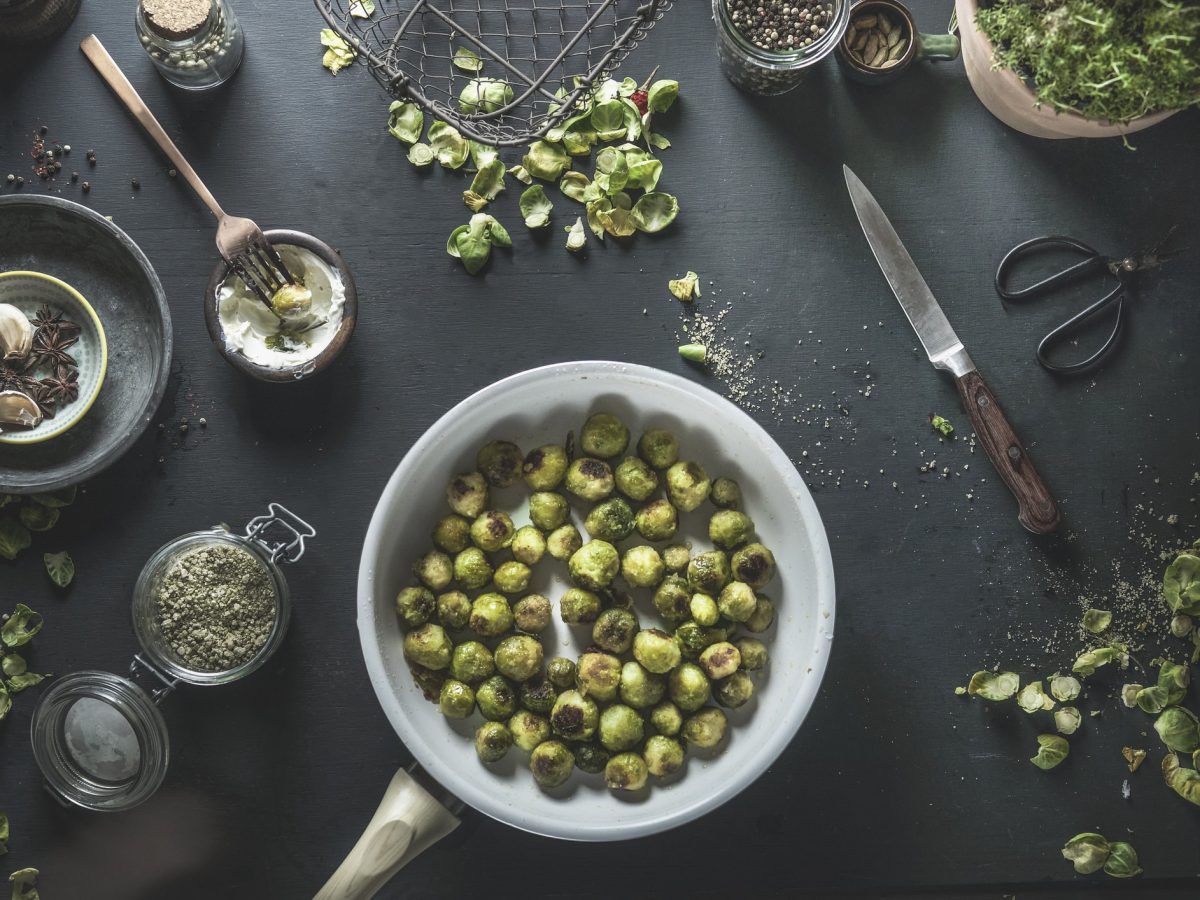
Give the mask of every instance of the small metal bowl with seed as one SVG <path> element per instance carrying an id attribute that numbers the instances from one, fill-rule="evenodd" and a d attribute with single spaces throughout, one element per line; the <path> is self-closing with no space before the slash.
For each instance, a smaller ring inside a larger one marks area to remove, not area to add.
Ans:
<path id="1" fill-rule="evenodd" d="M 864 83 L 882 83 L 892 81 L 907 69 L 916 59 L 948 60 L 959 56 L 959 39 L 953 34 L 923 34 L 918 32 L 913 14 L 898 0 L 862 0 L 851 7 L 850 22 L 846 32 L 835 51 L 842 70 L 850 79 Z"/>

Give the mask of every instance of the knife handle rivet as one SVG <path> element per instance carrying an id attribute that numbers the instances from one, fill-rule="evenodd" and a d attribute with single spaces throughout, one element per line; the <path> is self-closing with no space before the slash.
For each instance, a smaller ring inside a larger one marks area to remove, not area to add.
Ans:
<path id="1" fill-rule="evenodd" d="M 989 404 L 989 398 L 984 394 L 982 394 L 977 397 L 977 405 L 981 407 L 987 407 Z"/>

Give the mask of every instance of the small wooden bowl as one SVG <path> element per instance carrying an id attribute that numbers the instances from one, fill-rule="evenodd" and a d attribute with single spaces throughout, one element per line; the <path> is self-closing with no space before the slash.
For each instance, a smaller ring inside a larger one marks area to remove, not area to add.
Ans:
<path id="1" fill-rule="evenodd" d="M 850 25 L 857 16 L 873 13 L 883 13 L 900 26 L 908 41 L 906 49 L 893 65 L 886 68 L 878 68 L 863 64 L 850 53 L 848 44 L 849 28 L 836 47 L 836 56 L 844 74 L 850 79 L 861 83 L 880 84 L 889 82 L 897 78 L 919 59 L 946 60 L 957 58 L 959 54 L 959 38 L 949 34 L 924 34 L 918 31 L 915 20 L 907 6 L 898 0 L 861 0 L 850 8 Z"/>
<path id="2" fill-rule="evenodd" d="M 313 377 L 329 367 L 345 347 L 356 326 L 358 307 L 357 293 L 352 274 L 338 251 L 324 242 L 308 234 L 288 229 L 274 229 L 263 232 L 270 244 L 295 246 L 312 252 L 339 274 L 345 291 L 345 298 L 340 325 L 327 346 L 318 356 L 297 366 L 282 368 L 260 366 L 227 345 L 219 316 L 218 291 L 232 275 L 229 265 L 223 261 L 215 267 L 208 283 L 204 303 L 205 320 L 212 341 L 226 361 L 241 372 L 262 381 L 276 383 L 292 383 Z"/>

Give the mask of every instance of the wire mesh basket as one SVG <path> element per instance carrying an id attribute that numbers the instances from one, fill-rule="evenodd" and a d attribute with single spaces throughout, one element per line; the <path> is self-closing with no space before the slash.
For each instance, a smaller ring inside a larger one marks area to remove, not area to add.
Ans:
<path id="1" fill-rule="evenodd" d="M 376 0 L 374 14 L 365 18 L 351 14 L 357 0 L 314 0 L 329 25 L 355 48 L 376 78 L 394 98 L 414 101 L 433 116 L 452 124 L 467 137 L 493 146 L 514 146 L 532 142 L 565 119 L 594 84 L 611 74 L 671 6 L 674 0 Z M 465 112 L 460 103 L 460 95 L 479 77 L 504 79 L 512 88 L 512 99 L 492 111 L 469 103 Z M 460 69 L 452 60 L 462 47 L 477 55 L 483 68 L 477 73 Z"/>

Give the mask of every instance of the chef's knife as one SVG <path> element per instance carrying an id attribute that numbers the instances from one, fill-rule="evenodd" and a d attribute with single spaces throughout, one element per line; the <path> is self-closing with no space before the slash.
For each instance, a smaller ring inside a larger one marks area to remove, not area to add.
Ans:
<path id="1" fill-rule="evenodd" d="M 949 371 L 954 375 L 964 408 L 986 453 L 1019 504 L 1019 522 L 1031 532 L 1042 534 L 1052 532 L 1061 523 L 1058 508 L 994 396 L 979 373 L 891 224 L 875 199 L 855 174 L 844 164 L 844 175 L 855 210 L 868 242 L 886 278 L 935 368 Z"/>

